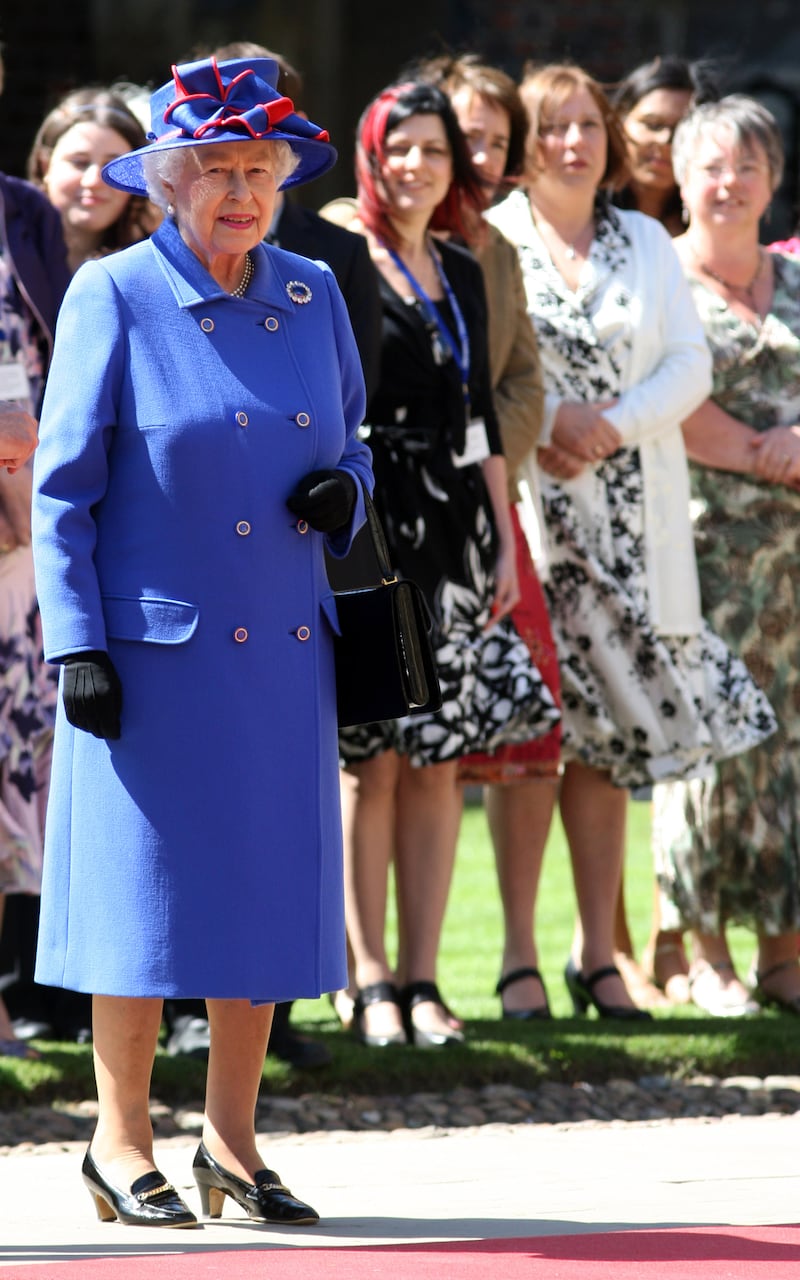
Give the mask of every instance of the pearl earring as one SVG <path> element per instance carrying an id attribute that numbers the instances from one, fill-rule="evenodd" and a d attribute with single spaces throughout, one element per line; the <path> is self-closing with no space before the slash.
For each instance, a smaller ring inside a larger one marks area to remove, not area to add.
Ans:
<path id="1" fill-rule="evenodd" d="M 681 208 L 681 217 L 682 223 L 686 226 L 688 226 L 690 220 L 690 216 L 689 211 L 685 203 L 682 203 Z"/>
<path id="2" fill-rule="evenodd" d="M 175 213 L 174 207 L 170 202 L 167 206 L 166 211 L 169 216 L 174 216 L 174 211 Z"/>

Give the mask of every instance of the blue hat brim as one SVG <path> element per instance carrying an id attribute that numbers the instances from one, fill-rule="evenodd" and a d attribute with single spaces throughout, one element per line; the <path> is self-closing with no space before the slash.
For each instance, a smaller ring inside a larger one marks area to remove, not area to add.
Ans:
<path id="1" fill-rule="evenodd" d="M 157 152 L 190 147 L 199 148 L 212 143 L 264 141 L 286 141 L 301 161 L 294 171 L 282 184 L 282 188 L 298 186 L 314 180 L 330 170 L 336 162 L 338 153 L 331 143 L 317 139 L 298 137 L 275 128 L 262 138 L 254 139 L 241 132 L 232 130 L 215 130 L 214 135 L 202 139 L 188 138 L 165 138 L 117 157 L 104 166 L 102 173 L 103 180 L 112 187 L 136 195 L 147 196 L 148 192 L 141 157 Z"/>

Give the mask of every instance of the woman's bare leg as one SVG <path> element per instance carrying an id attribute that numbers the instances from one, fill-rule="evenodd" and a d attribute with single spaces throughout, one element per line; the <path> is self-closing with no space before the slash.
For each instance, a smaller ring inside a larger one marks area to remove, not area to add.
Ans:
<path id="1" fill-rule="evenodd" d="M 614 963 L 614 925 L 624 857 L 628 792 L 612 785 L 608 774 L 574 762 L 566 764 L 560 795 L 560 811 L 570 850 L 580 924 L 580 953 L 572 956 L 585 976 Z M 594 993 L 604 1004 L 621 1007 L 634 1007 L 621 976 L 611 975 L 596 984 Z"/>
<path id="2" fill-rule="evenodd" d="M 273 1004 L 253 1006 L 247 1000 L 207 999 L 210 1036 L 203 1142 L 213 1157 L 227 1170 L 249 1182 L 253 1181 L 255 1172 L 266 1165 L 257 1150 L 255 1132 L 255 1114 L 274 1008 Z"/>
<path id="3" fill-rule="evenodd" d="M 380 981 L 395 981 L 386 949 L 385 930 L 390 867 L 394 854 L 396 799 L 400 762 L 397 752 L 390 750 L 368 761 L 348 766 L 341 776 L 345 821 L 344 859 L 346 927 L 353 960 L 353 977 L 356 988 L 363 988 Z M 397 1034 L 402 1031 L 402 1022 L 396 1005 L 382 1001 L 367 1006 L 361 1015 L 361 1024 L 365 1034 L 377 1036 Z"/>
<path id="4" fill-rule="evenodd" d="M 463 791 L 457 780 L 457 761 L 413 768 L 406 759 L 401 761 L 395 831 L 396 835 L 395 872 L 397 896 L 399 944 L 398 975 L 403 984 L 419 981 L 436 981 L 437 963 L 442 930 L 451 882 L 463 805 Z M 424 1002 L 415 1007 L 415 1024 L 424 1031 L 449 1031 L 452 1025 L 439 1006 L 431 1002 Z"/>
<path id="5" fill-rule="evenodd" d="M 98 1098 L 98 1121 L 91 1143 L 92 1156 L 113 1185 L 126 1189 L 141 1175 L 155 1168 L 153 1153 L 153 1133 L 149 1110 L 150 1082 L 164 1003 L 160 999 L 100 996 L 94 995 L 92 1004 L 94 1065 Z"/>
<path id="6" fill-rule="evenodd" d="M 535 938 L 535 907 L 544 852 L 558 790 L 558 778 L 532 779 L 506 785 L 495 784 L 484 787 L 484 804 L 493 844 L 504 925 L 504 942 L 500 973 L 504 975 L 518 968 L 539 966 Z M 544 1007 L 545 995 L 542 985 L 535 978 L 526 978 L 513 983 L 503 995 L 503 1007 L 511 1011 Z"/>

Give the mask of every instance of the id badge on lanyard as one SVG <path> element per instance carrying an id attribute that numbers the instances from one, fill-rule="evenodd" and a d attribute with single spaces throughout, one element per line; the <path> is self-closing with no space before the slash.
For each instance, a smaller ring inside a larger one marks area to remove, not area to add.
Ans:
<path id="1" fill-rule="evenodd" d="M 484 418 L 473 418 L 466 426 L 464 453 L 460 454 L 451 453 L 453 464 L 457 469 L 483 462 L 490 455 L 488 439 Z"/>
<path id="2" fill-rule="evenodd" d="M 24 364 L 21 360 L 0 361 L 0 402 L 6 403 L 19 401 L 27 404 L 30 400 L 30 384 Z"/>

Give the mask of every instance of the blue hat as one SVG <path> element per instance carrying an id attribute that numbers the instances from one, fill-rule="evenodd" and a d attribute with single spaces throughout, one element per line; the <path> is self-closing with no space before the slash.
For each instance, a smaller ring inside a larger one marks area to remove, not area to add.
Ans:
<path id="1" fill-rule="evenodd" d="M 151 130 L 148 134 L 148 145 L 115 158 L 104 167 L 101 175 L 110 186 L 139 195 L 148 194 L 140 157 L 156 151 L 213 143 L 249 140 L 287 141 L 301 162 L 283 184 L 287 187 L 303 184 L 330 170 L 338 155 L 329 140 L 328 133 L 296 113 L 292 101 L 275 90 L 280 67 L 273 59 L 232 60 L 219 63 L 213 57 L 171 68 L 174 78 L 151 95 Z"/>

